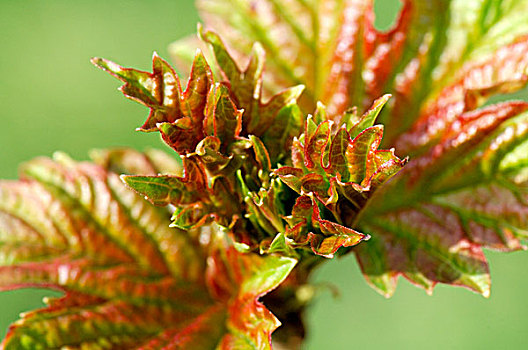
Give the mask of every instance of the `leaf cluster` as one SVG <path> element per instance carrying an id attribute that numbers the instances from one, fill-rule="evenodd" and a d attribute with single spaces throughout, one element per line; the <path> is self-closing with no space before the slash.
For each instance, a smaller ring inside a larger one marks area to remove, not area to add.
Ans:
<path id="1" fill-rule="evenodd" d="M 518 101 L 486 104 L 491 95 L 516 91 L 526 84 L 528 65 L 528 1 L 406 0 L 393 28 L 383 33 L 374 28 L 373 0 L 262 0 L 197 0 L 206 27 L 198 26 L 198 35 L 170 45 L 185 72 L 191 66 L 189 77 L 179 76 L 167 62 L 154 53 L 151 73 L 125 67 L 97 57 L 92 62 L 124 83 L 120 89 L 126 97 L 147 106 L 150 112 L 140 131 L 158 133 L 173 155 L 151 150 L 142 153 L 126 149 L 94 151 L 91 162 L 76 162 L 61 153 L 52 159 L 41 158 L 22 166 L 20 181 L 0 181 L 0 289 L 45 285 L 65 292 L 63 297 L 47 301 L 48 307 L 28 313 L 11 328 L 2 346 L 6 349 L 64 348 L 115 349 L 123 348 L 268 349 L 280 319 L 286 321 L 274 338 L 294 348 L 303 336 L 302 313 L 316 290 L 308 281 L 313 268 L 333 256 L 354 253 L 369 284 L 386 297 L 394 293 L 399 275 L 430 292 L 437 283 L 463 286 L 486 296 L 490 293 L 489 268 L 482 249 L 523 250 L 527 229 L 528 102 Z"/>

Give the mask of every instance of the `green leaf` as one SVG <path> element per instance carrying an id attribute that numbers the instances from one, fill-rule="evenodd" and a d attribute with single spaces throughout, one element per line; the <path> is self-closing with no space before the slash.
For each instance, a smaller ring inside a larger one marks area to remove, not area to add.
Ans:
<path id="1" fill-rule="evenodd" d="M 178 204 L 191 204 L 200 200 L 200 195 L 192 191 L 187 191 L 187 182 L 182 181 L 180 177 L 164 176 L 123 176 L 122 179 L 130 188 L 141 194 L 145 194 L 145 198 L 152 202 L 154 205 Z"/>
<path id="2" fill-rule="evenodd" d="M 284 281 L 297 263 L 296 259 L 286 257 L 270 256 L 263 257 L 253 254 L 238 254 L 234 248 L 226 249 L 221 249 L 212 257 L 215 262 L 220 259 L 229 261 L 231 270 L 240 273 L 230 281 L 231 286 L 237 288 L 236 294 L 228 303 L 228 308 L 231 312 L 227 322 L 227 333 L 222 339 L 218 347 L 220 349 L 234 349 L 238 348 L 259 349 L 271 349 L 271 333 L 281 324 L 269 310 L 265 308 L 258 298 L 274 289 Z M 223 286 L 223 276 L 213 275 L 217 270 L 210 269 L 210 277 L 214 279 L 214 286 Z M 218 288 L 214 291 L 220 295 L 225 291 Z M 246 310 L 244 313 L 239 310 Z"/>
<path id="3" fill-rule="evenodd" d="M 143 195 L 152 203 L 156 205 L 163 205 L 170 204 L 179 205 L 192 204 L 207 198 L 202 198 L 207 195 L 206 186 L 206 174 L 199 164 L 188 158 L 184 158 L 184 177 L 180 177 L 169 175 L 154 176 L 126 175 L 120 177 L 130 188 Z"/>
<path id="4" fill-rule="evenodd" d="M 286 256 L 297 256 L 297 254 L 293 248 L 292 249 L 293 243 L 290 239 L 286 237 L 284 233 L 278 233 L 269 244 L 269 246 L 266 244 L 261 244 L 260 251 L 261 249 L 261 254 L 264 253 L 271 254 L 275 253 L 279 253 Z"/>
<path id="5" fill-rule="evenodd" d="M 219 200 L 217 196 L 221 195 L 223 189 L 215 185 L 214 179 L 208 178 L 206 169 L 220 171 L 227 166 L 230 161 L 222 156 L 204 142 L 210 140 L 214 143 L 213 147 L 219 149 L 218 139 L 208 137 L 201 142 L 197 148 L 201 157 L 183 158 L 184 176 L 166 175 L 145 176 L 139 175 L 122 175 L 121 178 L 127 186 L 144 197 L 153 204 L 159 206 L 173 205 L 175 209 L 172 218 L 171 226 L 186 230 L 199 227 L 209 223 L 210 219 L 215 217 L 221 219 L 216 214 L 226 214 L 226 210 L 234 210 L 224 205 L 236 206 L 236 202 L 231 202 L 224 200 Z"/>
<path id="6" fill-rule="evenodd" d="M 364 113 L 357 123 L 354 123 L 352 127 L 350 127 L 349 132 L 351 138 L 356 138 L 364 130 L 368 128 L 373 126 L 382 109 L 386 104 L 392 96 L 389 94 L 387 94 L 374 101 L 372 106 Z"/>

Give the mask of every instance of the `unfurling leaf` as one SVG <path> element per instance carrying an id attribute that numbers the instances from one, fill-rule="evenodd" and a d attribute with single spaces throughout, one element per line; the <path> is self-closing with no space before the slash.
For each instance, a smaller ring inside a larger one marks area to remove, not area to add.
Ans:
<path id="1" fill-rule="evenodd" d="M 275 172 L 283 182 L 300 195 L 293 209 L 292 215 L 288 217 L 289 227 L 285 233 L 285 237 L 292 239 L 295 245 L 310 244 L 316 254 L 332 257 L 340 246 L 350 247 L 370 237 L 366 234 L 360 233 L 351 228 L 355 218 L 376 189 L 398 172 L 406 162 L 395 156 L 392 150 L 378 150 L 382 138 L 383 126 L 373 126 L 375 118 L 384 104 L 388 100 L 388 96 L 383 98 L 354 123 L 350 121 L 350 126 L 346 121 L 346 116 L 342 116 L 343 123 L 336 131 L 333 122 L 329 120 L 321 121 L 318 126 L 312 118 L 308 118 L 304 134 L 294 141 L 294 156 L 292 160 L 294 167 L 282 167 Z M 320 205 L 327 213 L 328 219 L 322 219 Z M 324 114 L 322 104 L 318 112 Z M 352 140 L 351 134 L 356 135 Z"/>
<path id="2" fill-rule="evenodd" d="M 156 130 L 157 123 L 172 122 L 180 118 L 183 113 L 181 104 L 182 94 L 179 79 L 171 67 L 154 52 L 153 59 L 153 73 L 150 73 L 128 68 L 124 68 L 111 61 L 99 58 L 93 58 L 92 63 L 111 74 L 118 79 L 125 83 L 120 89 L 126 97 L 143 104 L 152 110 L 147 120 L 140 130 L 147 131 L 151 131 Z"/>
<path id="3" fill-rule="evenodd" d="M 249 134 L 255 135 L 263 140 L 269 148 L 270 154 L 274 161 L 278 158 L 284 158 L 284 153 L 290 148 L 292 137 L 297 136 L 302 125 L 302 115 L 296 103 L 305 88 L 301 85 L 284 90 L 270 98 L 265 104 L 262 100 L 263 70 L 264 66 L 264 51 L 258 42 L 253 47 L 250 62 L 245 70 L 241 70 L 226 49 L 220 38 L 213 32 L 209 31 L 205 32 L 201 31 L 200 35 L 204 41 L 212 46 L 218 65 L 226 80 L 230 85 L 232 93 L 238 106 L 244 110 L 244 130 Z"/>
<path id="4" fill-rule="evenodd" d="M 193 151 L 199 141 L 205 137 L 203 128 L 204 110 L 208 94 L 213 85 L 212 73 L 202 54 L 198 52 L 194 61 L 189 81 L 185 90 L 182 92 L 179 78 L 171 67 L 155 53 L 153 57 L 153 74 L 129 68 L 124 68 L 110 61 L 99 58 L 92 59 L 93 64 L 108 72 L 125 83 L 120 89 L 127 97 L 145 105 L 151 110 L 147 122 L 138 130 L 147 131 L 153 131 L 160 130 L 165 141 L 179 153 Z"/>
<path id="5" fill-rule="evenodd" d="M 278 179 L 270 177 L 273 166 L 281 159 L 288 162 L 284 155 L 292 145 L 293 138 L 301 132 L 301 112 L 296 103 L 303 87 L 286 90 L 272 97 L 267 103 L 263 103 L 261 94 L 263 58 L 257 44 L 252 60 L 245 71 L 240 70 L 223 45 L 219 37 L 211 32 L 200 32 L 203 40 L 212 45 L 221 72 L 227 78 L 227 82 L 217 83 L 211 78 L 211 69 L 201 54 L 196 55 L 187 88 L 179 100 L 180 105 L 175 114 L 156 124 L 165 142 L 181 154 L 183 161 L 183 175 L 176 176 L 167 174 L 158 176 L 128 175 L 121 177 L 127 185 L 156 205 L 175 205 L 172 225 L 182 229 L 196 228 L 215 222 L 226 227 L 232 227 L 242 217 L 248 218 L 252 228 L 246 224 L 233 237 L 237 244 L 249 245 L 253 249 L 273 253 L 266 246 L 279 234 L 285 232 L 285 210 L 281 200 L 285 191 Z M 325 237 L 312 233 L 311 245 L 315 253 L 330 257 L 341 246 L 352 246 L 367 236 L 340 225 L 338 229 L 327 229 L 322 218 L 317 214 L 315 220 L 321 223 Z M 138 85 L 142 83 L 129 78 L 125 83 Z M 367 115 L 356 129 L 373 118 Z M 376 116 L 383 102 L 371 112 Z M 204 98 L 206 85 L 209 89 Z M 111 64 L 102 67 L 107 70 Z M 168 76 L 174 81 L 174 74 Z M 192 108 L 184 108 L 192 103 Z"/>
<path id="6" fill-rule="evenodd" d="M 169 204 L 178 205 L 183 205 L 206 201 L 207 199 L 207 187 L 205 171 L 195 163 L 185 157 L 183 164 L 184 168 L 184 177 L 180 177 L 169 175 L 152 176 L 134 175 L 123 175 L 122 179 L 128 186 L 144 196 L 155 205 L 165 205 Z"/>
<path id="7" fill-rule="evenodd" d="M 151 112 L 146 122 L 140 130 L 147 131 L 160 131 L 165 142 L 171 147 L 181 154 L 193 152 L 201 140 L 208 136 L 213 136 L 219 138 L 223 152 L 228 152 L 231 145 L 239 136 L 255 135 L 265 141 L 274 163 L 285 156 L 289 149 L 293 137 L 299 135 L 302 124 L 302 114 L 296 102 L 303 90 L 302 85 L 278 93 L 266 103 L 262 102 L 262 73 L 264 62 L 263 52 L 256 48 L 252 59 L 246 71 L 241 71 L 226 50 L 217 35 L 211 32 L 202 33 L 203 40 L 212 45 L 222 73 L 227 79 L 223 84 L 214 81 L 211 68 L 200 51 L 196 54 L 187 86 L 183 93 L 178 76 L 169 65 L 155 54 L 153 58 L 153 74 L 128 68 L 124 68 L 112 62 L 98 58 L 92 59 L 93 63 L 125 83 L 120 89 L 126 96 L 141 103 L 150 108 Z"/>

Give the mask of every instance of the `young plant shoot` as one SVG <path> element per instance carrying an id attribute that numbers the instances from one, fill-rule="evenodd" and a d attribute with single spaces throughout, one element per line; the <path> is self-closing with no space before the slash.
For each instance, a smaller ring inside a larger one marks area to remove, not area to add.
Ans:
<path id="1" fill-rule="evenodd" d="M 170 151 L 118 149 L 92 151 L 92 162 L 76 162 L 64 154 L 32 160 L 21 167 L 19 181 L 0 181 L 0 289 L 43 287 L 61 290 L 64 296 L 47 299 L 45 308 L 26 313 L 9 330 L 1 349 L 270 349 L 274 343 L 295 350 L 305 336 L 301 317 L 310 299 L 310 276 L 314 268 L 339 255 L 354 254 L 369 285 L 388 298 L 394 293 L 400 275 L 430 294 L 437 283 L 464 287 L 488 297 L 491 277 L 483 249 L 510 251 L 523 249 L 528 225 L 528 103 L 519 100 L 487 105 L 489 97 L 521 90 L 528 80 L 528 0 L 405 0 L 393 28 L 382 32 L 374 27 L 373 0 L 197 0 L 203 22 L 196 35 L 170 45 L 182 76 L 154 52 L 151 73 L 125 67 L 98 57 L 91 62 L 121 81 L 123 95 L 146 106 L 150 112 L 139 132 L 158 132 Z"/>

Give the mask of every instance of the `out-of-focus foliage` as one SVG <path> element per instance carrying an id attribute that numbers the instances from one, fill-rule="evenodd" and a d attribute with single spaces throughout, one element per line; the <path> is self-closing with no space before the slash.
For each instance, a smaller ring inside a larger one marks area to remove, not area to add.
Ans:
<path id="1" fill-rule="evenodd" d="M 164 346 L 199 349 L 215 348 L 232 349 L 235 343 L 243 347 L 266 348 L 272 332 L 280 323 L 257 299 L 281 283 L 297 262 L 292 258 L 239 253 L 219 226 L 213 225 L 207 233 L 201 231 L 201 236 L 192 236 L 179 229 L 170 227 L 170 214 L 166 209 L 153 206 L 126 188 L 112 169 L 150 174 L 171 171 L 179 166 L 172 158 L 157 152 L 146 154 L 126 150 L 95 152 L 95 158 L 101 165 L 74 162 L 60 154 L 54 159 L 37 159 L 23 166 L 21 181 L 5 181 L 0 184 L 2 233 L 3 237 L 0 289 L 34 286 L 51 286 L 65 292 L 64 297 L 47 300 L 48 307 L 24 314 L 23 318 L 12 326 L 2 345 L 4 349 L 86 348 L 95 349 L 118 348 L 157 349 Z"/>

